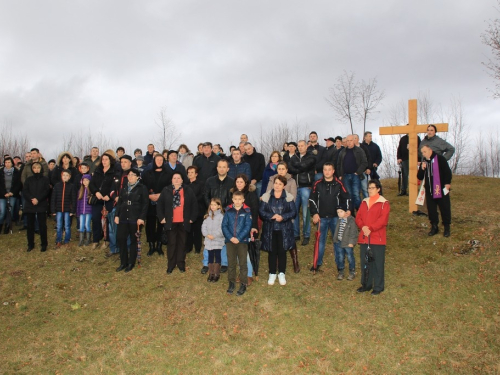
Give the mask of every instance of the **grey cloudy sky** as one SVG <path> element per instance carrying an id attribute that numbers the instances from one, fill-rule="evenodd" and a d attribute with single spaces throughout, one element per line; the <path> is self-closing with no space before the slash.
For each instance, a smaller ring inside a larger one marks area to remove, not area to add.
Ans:
<path id="1" fill-rule="evenodd" d="M 496 128 L 500 121 L 499 102 L 493 100 L 487 88 L 494 86 L 481 64 L 489 54 L 488 48 L 481 44 L 480 35 L 484 30 L 488 19 L 497 17 L 494 0 L 342 1 L 100 1 L 12 1 L 0 0 L 0 125 L 8 124 L 27 133 L 41 150 L 55 154 L 63 147 L 62 134 L 78 129 L 95 128 L 116 139 L 110 147 L 121 145 L 143 148 L 158 135 L 155 121 L 161 107 L 167 106 L 169 116 L 182 133 L 182 138 L 191 148 L 201 141 L 209 140 L 226 146 L 237 141 L 243 131 L 255 140 L 260 129 L 298 121 L 317 131 L 322 138 L 348 132 L 324 99 L 343 70 L 352 71 L 360 78 L 376 78 L 387 96 L 379 107 L 380 113 L 368 123 L 371 129 L 387 124 L 388 112 L 398 102 L 416 97 L 419 92 L 427 92 L 434 102 L 446 106 L 452 95 L 461 96 L 467 121 L 475 127 Z"/>

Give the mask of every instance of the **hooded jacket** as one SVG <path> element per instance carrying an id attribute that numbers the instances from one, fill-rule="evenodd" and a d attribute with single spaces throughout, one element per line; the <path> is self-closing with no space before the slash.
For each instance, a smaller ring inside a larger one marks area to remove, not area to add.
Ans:
<path id="1" fill-rule="evenodd" d="M 222 229 L 225 239 L 226 244 L 232 241 L 229 240 L 234 237 L 238 239 L 240 243 L 248 243 L 251 227 L 252 229 L 252 216 L 250 208 L 245 204 L 238 210 L 235 209 L 233 203 L 227 207 L 222 223 Z"/>
<path id="2" fill-rule="evenodd" d="M 220 209 L 214 212 L 213 219 L 211 213 L 208 214 L 207 218 L 204 219 L 201 230 L 202 233 L 205 238 L 204 245 L 207 250 L 211 250 L 220 249 L 224 246 L 224 235 L 222 231 L 222 222 L 224 216 Z M 214 239 L 207 238 L 208 234 L 214 236 Z"/>
<path id="3" fill-rule="evenodd" d="M 23 213 L 43 213 L 47 212 L 48 206 L 48 198 L 50 191 L 50 187 L 49 178 L 41 173 L 34 173 L 31 169 L 32 165 L 29 165 L 32 175 L 26 179 L 24 184 L 22 193 L 25 199 L 25 203 L 23 209 Z M 38 205 L 33 205 L 31 200 L 35 197 L 38 201 Z"/>
<path id="4" fill-rule="evenodd" d="M 259 213 L 263 221 L 261 240 L 262 242 L 261 249 L 268 251 L 272 251 L 272 235 L 274 230 L 281 230 L 283 239 L 283 250 L 287 251 L 295 247 L 294 228 L 292 219 L 296 217 L 296 208 L 293 197 L 284 190 L 280 198 L 276 199 L 274 195 L 274 190 L 272 189 L 264 194 L 261 199 L 259 210 Z M 283 221 L 280 222 L 270 219 L 276 214 L 282 215 Z"/>
<path id="5" fill-rule="evenodd" d="M 21 180 L 22 184 L 24 184 L 27 178 L 33 175 L 32 166 L 32 164 L 36 161 L 30 160 L 24 165 L 21 176 Z M 35 162 L 41 163 L 42 169 L 40 173 L 44 176 L 49 177 L 49 170 L 47 162 L 42 158 Z M 50 184 L 50 179 L 49 182 Z"/>
<path id="6" fill-rule="evenodd" d="M 252 228 L 258 229 L 259 206 L 259 199 L 256 194 L 256 187 L 250 183 L 248 190 L 244 194 L 244 201 L 245 205 L 249 207 L 251 211 L 252 217 Z M 230 190 L 231 198 L 234 191 L 232 187 Z"/>
<path id="7" fill-rule="evenodd" d="M 292 197 L 295 202 L 297 195 L 297 185 L 295 181 L 292 176 L 288 173 L 284 176 L 287 180 L 287 184 L 285 186 L 285 191 L 292 196 Z M 277 176 L 277 174 L 270 177 L 269 182 L 267 186 L 266 192 L 268 192 L 272 190 L 274 186 L 274 182 Z"/>
<path id="8" fill-rule="evenodd" d="M 388 224 L 390 209 L 389 201 L 388 201 L 381 195 L 374 204 L 369 209 L 368 207 L 369 197 L 364 199 L 356 215 L 356 224 L 360 231 L 358 238 L 358 244 L 386 245 L 386 228 Z M 369 238 L 365 236 L 362 230 L 363 226 L 368 226 L 371 232 Z"/>
<path id="9" fill-rule="evenodd" d="M 426 135 L 420 144 L 418 149 L 419 153 L 419 157 L 422 157 L 420 150 L 423 146 L 428 146 L 436 153 L 443 156 L 448 162 L 453 155 L 455 151 L 455 147 L 443 139 L 436 135 L 430 139 Z"/>
<path id="10" fill-rule="evenodd" d="M 70 158 L 69 166 L 67 169 L 71 174 L 69 182 L 73 183 L 78 182 L 74 179 L 77 175 L 77 169 L 73 165 L 73 157 L 71 153 L 67 151 L 63 151 L 65 152 L 60 153 L 57 159 L 56 165 L 50 173 L 50 181 L 52 186 L 55 186 L 58 182 L 62 181 L 61 174 L 65 168 L 63 168 L 62 161 L 63 156 L 66 155 Z"/>

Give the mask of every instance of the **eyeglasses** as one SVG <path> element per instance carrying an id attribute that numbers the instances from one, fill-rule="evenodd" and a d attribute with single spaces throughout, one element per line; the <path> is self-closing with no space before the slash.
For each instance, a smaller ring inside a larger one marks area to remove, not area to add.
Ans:
<path id="1" fill-rule="evenodd" d="M 368 187 L 368 190 L 377 189 L 377 187 Z"/>

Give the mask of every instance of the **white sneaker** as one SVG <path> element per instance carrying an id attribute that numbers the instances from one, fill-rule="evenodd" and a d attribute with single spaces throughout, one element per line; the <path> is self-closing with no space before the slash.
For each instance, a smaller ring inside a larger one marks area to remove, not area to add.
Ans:
<path id="1" fill-rule="evenodd" d="M 282 285 L 286 285 L 286 280 L 285 275 L 284 273 L 280 273 L 278 274 L 279 284 Z"/>
<path id="2" fill-rule="evenodd" d="M 275 282 L 277 275 L 275 274 L 269 274 L 268 285 L 274 285 L 275 283 Z"/>

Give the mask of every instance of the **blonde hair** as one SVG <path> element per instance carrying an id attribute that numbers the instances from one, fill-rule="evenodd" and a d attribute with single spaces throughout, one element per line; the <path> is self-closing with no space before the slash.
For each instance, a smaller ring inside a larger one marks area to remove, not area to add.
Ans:
<path id="1" fill-rule="evenodd" d="M 218 198 L 212 198 L 206 214 L 204 215 L 204 219 L 208 218 L 209 217 L 214 218 L 215 214 L 211 209 L 210 206 L 212 202 L 216 203 L 221 211 L 222 214 L 224 214 L 224 208 L 222 207 L 222 203 L 220 199 Z"/>

